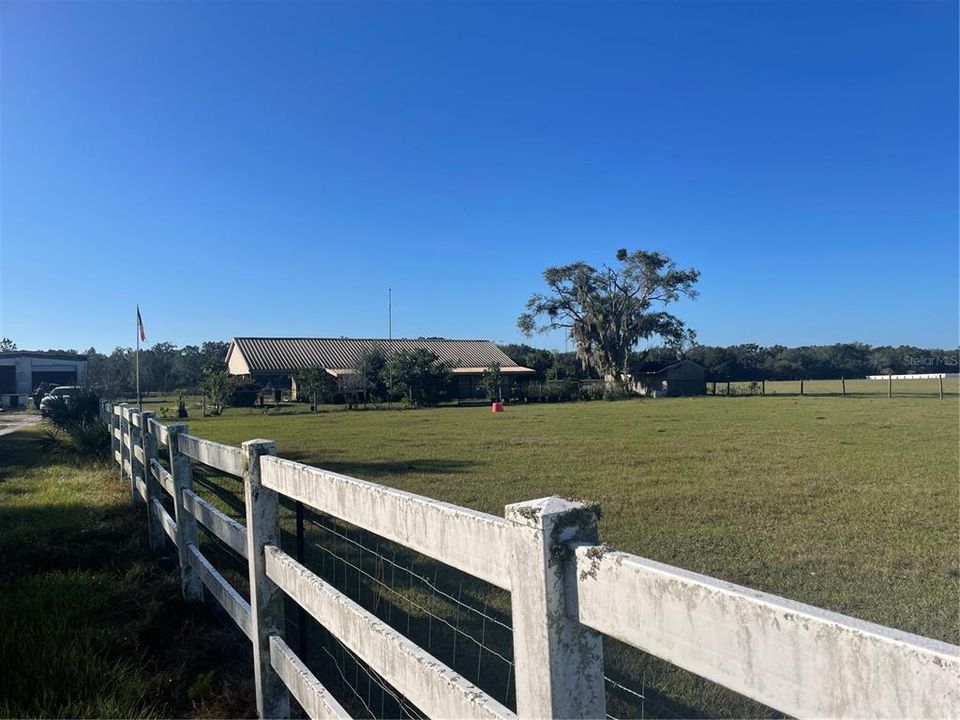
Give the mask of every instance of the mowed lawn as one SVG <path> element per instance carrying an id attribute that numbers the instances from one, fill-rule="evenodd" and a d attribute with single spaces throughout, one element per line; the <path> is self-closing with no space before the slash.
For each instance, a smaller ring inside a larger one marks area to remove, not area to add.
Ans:
<path id="1" fill-rule="evenodd" d="M 239 412 L 215 418 L 190 418 L 192 433 L 231 444 L 258 437 L 276 440 L 282 456 L 501 515 L 505 504 L 554 494 L 602 504 L 601 539 L 619 549 L 884 624 L 955 643 L 959 641 L 957 606 L 960 595 L 958 454 L 960 430 L 957 399 L 914 398 L 710 397 L 699 398 L 511 406 L 501 415 L 484 408 L 450 408 L 396 411 L 330 411 L 312 415 Z"/>

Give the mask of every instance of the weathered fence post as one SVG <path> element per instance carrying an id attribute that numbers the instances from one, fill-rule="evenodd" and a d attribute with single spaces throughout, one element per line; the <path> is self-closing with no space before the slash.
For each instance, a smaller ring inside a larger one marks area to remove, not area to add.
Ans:
<path id="1" fill-rule="evenodd" d="M 202 601 L 202 584 L 190 561 L 189 545 L 199 546 L 197 520 L 184 506 L 183 497 L 183 489 L 192 490 L 192 469 L 189 457 L 179 451 L 179 436 L 188 432 L 187 424 L 173 424 L 168 427 L 169 462 L 175 491 L 174 497 L 175 519 L 177 526 L 177 541 L 181 574 L 182 594 L 186 601 Z"/>
<path id="2" fill-rule="evenodd" d="M 304 507 L 302 501 L 296 501 L 295 505 L 296 547 L 296 560 L 302 564 L 306 564 L 305 553 L 305 548 Z M 306 612 L 303 606 L 298 604 L 297 609 L 298 614 L 297 621 L 298 634 L 297 649 L 301 659 L 306 659 L 307 642 L 306 635 Z"/>
<path id="3" fill-rule="evenodd" d="M 841 382 L 842 396 L 844 397 L 846 396 L 845 383 L 845 378 L 841 376 Z"/>
<path id="4" fill-rule="evenodd" d="M 145 484 L 144 467 L 136 452 L 138 448 L 142 451 L 142 416 L 139 410 L 133 409 L 130 412 L 130 460 L 132 484 L 132 496 L 135 503 L 142 499 L 139 494 L 137 486 L 136 479 L 140 478 Z"/>
<path id="5" fill-rule="evenodd" d="M 942 375 L 938 378 L 939 382 L 939 399 L 943 401 L 943 379 Z"/>
<path id="6" fill-rule="evenodd" d="M 765 379 L 762 379 L 761 384 L 761 396 L 765 396 Z"/>
<path id="7" fill-rule="evenodd" d="M 109 424 L 111 436 L 111 459 L 116 462 L 117 454 L 121 449 L 119 438 L 115 437 L 120 428 L 120 420 L 117 412 L 117 408 L 111 404 L 110 407 L 110 420 Z M 122 470 L 122 462 L 121 464 L 121 472 Z"/>
<path id="8" fill-rule="evenodd" d="M 141 436 L 144 459 L 144 481 L 146 485 L 146 497 L 149 545 L 153 549 L 163 548 L 164 542 L 164 533 L 159 519 L 155 514 L 153 501 L 161 498 L 161 487 L 153 475 L 152 460 L 158 457 L 158 448 L 157 439 L 151 426 L 155 413 L 148 411 L 141 413 Z"/>
<path id="9" fill-rule="evenodd" d="M 285 718 L 289 716 L 289 695 L 285 684 L 273 668 L 270 659 L 270 635 L 281 635 L 284 627 L 283 592 L 266 576 L 264 547 L 269 544 L 280 548 L 279 497 L 276 492 L 262 486 L 260 459 L 261 455 L 276 455 L 276 444 L 272 441 L 258 439 L 242 442 L 245 458 L 244 487 L 246 515 L 250 605 L 251 609 L 256 697 L 258 716 L 262 718 Z"/>
<path id="10" fill-rule="evenodd" d="M 893 377 L 891 373 L 889 376 L 888 374 L 888 398 L 892 398 L 892 385 Z"/>
<path id="11" fill-rule="evenodd" d="M 130 435 L 129 410 L 129 406 L 125 403 L 121 404 L 120 421 L 120 428 L 121 434 L 120 443 L 121 445 L 120 474 L 121 482 L 125 476 L 125 468 L 130 458 L 130 450 L 129 439 Z M 131 476 L 130 480 L 131 488 L 131 498 L 135 492 L 133 481 Z"/>
<path id="12" fill-rule="evenodd" d="M 505 506 L 505 517 L 516 524 L 515 541 L 508 562 L 510 567 L 517 713 L 520 718 L 603 718 L 605 713 L 602 636 L 580 623 L 578 616 L 575 567 L 570 560 L 570 543 L 583 542 L 595 543 L 597 538 L 597 515 L 595 509 L 578 502 L 552 497 Z"/>

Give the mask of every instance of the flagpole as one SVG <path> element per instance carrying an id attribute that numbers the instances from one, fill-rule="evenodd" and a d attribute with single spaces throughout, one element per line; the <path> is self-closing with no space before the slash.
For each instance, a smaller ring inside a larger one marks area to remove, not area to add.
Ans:
<path id="1" fill-rule="evenodd" d="M 139 357 L 140 353 L 140 327 L 141 323 L 138 303 L 137 306 L 136 340 L 136 388 L 139 413 L 142 413 L 142 400 L 140 386 Z"/>

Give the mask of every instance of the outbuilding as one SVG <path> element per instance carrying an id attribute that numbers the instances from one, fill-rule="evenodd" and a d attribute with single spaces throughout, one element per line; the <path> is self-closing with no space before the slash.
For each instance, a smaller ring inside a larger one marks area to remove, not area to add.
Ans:
<path id="1" fill-rule="evenodd" d="M 25 407 L 34 392 L 41 384 L 83 386 L 86 381 L 87 359 L 86 355 L 49 351 L 17 351 L 0 352 L 0 406 L 7 408 Z"/>
<path id="2" fill-rule="evenodd" d="M 694 361 L 686 359 L 671 363 L 649 363 L 642 366 L 639 371 L 633 373 L 633 388 L 638 394 L 651 397 L 665 397 L 706 395 L 706 369 Z"/>

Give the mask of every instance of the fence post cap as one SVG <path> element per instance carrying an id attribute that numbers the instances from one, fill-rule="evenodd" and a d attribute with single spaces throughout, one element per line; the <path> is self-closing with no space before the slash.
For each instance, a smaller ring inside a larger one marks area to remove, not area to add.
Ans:
<path id="1" fill-rule="evenodd" d="M 184 423 L 175 423 L 167 426 L 167 431 L 170 436 L 182 434 L 186 434 L 188 431 L 188 424 Z"/>
<path id="2" fill-rule="evenodd" d="M 536 528 L 542 528 L 545 520 L 549 521 L 553 526 L 560 525 L 572 527 L 595 526 L 600 514 L 599 505 L 592 505 L 579 501 L 552 496 L 533 500 L 510 504 L 505 507 L 505 517 L 514 522 Z"/>
<path id="3" fill-rule="evenodd" d="M 277 450 L 277 446 L 275 441 L 263 439 L 255 439 L 241 442 L 242 449 L 248 452 L 252 452 L 260 454 L 276 454 Z"/>

